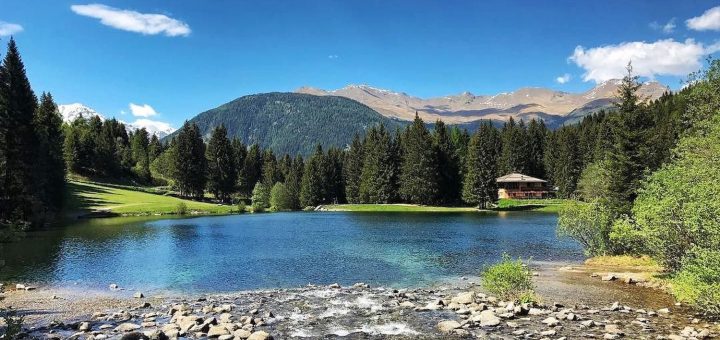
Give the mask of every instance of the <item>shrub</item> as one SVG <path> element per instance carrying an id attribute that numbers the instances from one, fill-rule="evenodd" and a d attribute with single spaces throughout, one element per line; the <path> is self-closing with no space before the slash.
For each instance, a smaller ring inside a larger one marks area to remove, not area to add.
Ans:
<path id="1" fill-rule="evenodd" d="M 506 254 L 504 254 L 501 262 L 490 267 L 485 270 L 482 276 L 482 286 L 489 292 L 504 300 L 510 300 L 524 302 L 522 303 L 536 301 L 532 279 L 532 273 L 521 259 L 513 260 Z"/>
<path id="2" fill-rule="evenodd" d="M 257 182 L 252 192 L 252 212 L 262 212 L 266 209 L 270 207 L 270 193 L 268 188 L 262 182 Z"/>
<path id="3" fill-rule="evenodd" d="M 720 251 L 706 249 L 694 248 L 688 257 L 683 261 L 682 268 L 672 280 L 672 293 L 678 300 L 689 304 L 693 306 L 709 315 L 720 316 Z"/>
<path id="4" fill-rule="evenodd" d="M 0 339 L 13 339 L 17 338 L 22 331 L 22 325 L 24 321 L 24 317 L 17 315 L 16 311 L 9 309 L 0 309 L 0 316 L 5 324 L 5 329 L 0 332 Z"/>
<path id="5" fill-rule="evenodd" d="M 626 216 L 622 216 L 613 223 L 609 237 L 613 252 L 617 254 L 622 254 L 641 255 L 645 252 L 644 236 L 631 219 Z"/>
<path id="6" fill-rule="evenodd" d="M 590 256 L 604 255 L 611 252 L 610 235 L 613 220 L 612 215 L 606 205 L 596 201 L 585 203 L 575 201 L 570 203 L 560 210 L 558 222 L 558 234 L 561 236 L 568 236 L 579 242 L 584 248 L 585 253 Z"/>
<path id="7" fill-rule="evenodd" d="M 179 202 L 176 207 L 176 214 L 181 215 L 186 215 L 188 211 L 187 210 L 187 206 L 185 202 Z"/>
<path id="8" fill-rule="evenodd" d="M 244 201 L 243 200 L 239 200 L 237 204 L 238 209 L 238 213 L 245 213 L 246 211 L 246 205 Z"/>

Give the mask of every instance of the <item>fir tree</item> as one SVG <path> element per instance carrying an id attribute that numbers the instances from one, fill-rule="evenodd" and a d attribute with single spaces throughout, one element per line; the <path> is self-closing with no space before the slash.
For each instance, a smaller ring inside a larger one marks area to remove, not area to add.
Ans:
<path id="1" fill-rule="evenodd" d="M 501 132 L 502 144 L 502 150 L 499 162 L 500 171 L 502 174 L 517 173 L 527 173 L 529 169 L 528 164 L 529 156 L 527 131 L 522 120 L 517 125 L 512 117 L 504 124 Z"/>
<path id="2" fill-rule="evenodd" d="M 43 93 L 34 117 L 34 128 L 36 139 L 36 155 L 34 165 L 34 190 L 39 196 L 45 210 L 51 213 L 56 213 L 62 205 L 64 196 L 65 184 L 65 165 L 63 155 L 63 147 L 64 141 L 62 127 L 62 120 L 51 94 Z"/>
<path id="3" fill-rule="evenodd" d="M 234 150 L 230 141 L 227 136 L 227 130 L 222 124 L 214 129 L 206 149 L 206 155 L 208 167 L 208 189 L 219 201 L 228 202 L 237 182 L 237 169 L 235 160 Z"/>
<path id="4" fill-rule="evenodd" d="M 149 151 L 149 135 L 145 127 L 137 130 L 132 134 L 130 146 L 134 164 L 132 171 L 137 177 L 139 179 L 145 183 L 150 183 L 151 181 Z"/>
<path id="5" fill-rule="evenodd" d="M 262 177 L 263 154 L 258 144 L 253 144 L 250 148 L 245 157 L 239 179 L 240 189 L 241 192 L 248 196 L 255 185 Z"/>
<path id="6" fill-rule="evenodd" d="M 397 142 L 395 144 L 382 123 L 380 126 L 371 128 L 366 137 L 364 144 L 364 161 L 361 175 L 360 190 L 360 201 L 363 203 L 390 203 L 394 201 L 397 191 L 397 180 L 398 158 L 399 148 Z"/>
<path id="7" fill-rule="evenodd" d="M 465 202 L 476 205 L 480 208 L 484 209 L 496 201 L 498 196 L 496 180 L 498 176 L 497 166 L 500 149 L 500 137 L 498 131 L 494 128 L 490 122 L 483 123 L 472 137 L 468 146 L 465 168 L 465 175 L 462 195 Z"/>
<path id="8" fill-rule="evenodd" d="M 343 168 L 343 175 L 345 183 L 345 192 L 348 203 L 355 204 L 360 203 L 360 186 L 361 176 L 364 158 L 364 148 L 361 138 L 356 134 L 351 145 L 349 150 L 347 152 Z"/>
<path id="9" fill-rule="evenodd" d="M 445 204 L 453 203 L 459 201 L 462 184 L 460 173 L 459 153 L 457 151 L 456 146 L 453 142 L 451 135 L 452 133 L 441 120 L 437 120 L 433 133 L 433 140 L 434 146 L 437 151 L 437 163 L 439 174 L 439 197 L 441 202 Z M 462 138 L 460 133 L 456 138 Z"/>
<path id="10" fill-rule="evenodd" d="M 528 165 L 528 175 L 539 178 L 545 178 L 544 156 L 545 148 L 545 144 L 547 137 L 547 129 L 542 119 L 538 121 L 539 120 L 532 119 L 529 124 L 527 130 L 528 146 L 528 150 L 527 154 L 529 158 Z"/>
<path id="11" fill-rule="evenodd" d="M 0 206 L 0 219 L 18 219 L 28 221 L 33 217 L 33 208 L 37 206 L 37 196 L 33 190 L 33 165 L 35 161 L 35 135 L 33 129 L 33 119 L 37 104 L 37 99 L 27 78 L 25 68 L 14 39 L 11 38 L 8 44 L 7 52 L 0 68 L 0 127 L 4 134 L 3 171 L 1 182 L 3 196 Z"/>
<path id="12" fill-rule="evenodd" d="M 205 155 L 205 146 L 197 126 L 186 121 L 177 136 L 175 145 L 174 176 L 175 183 L 182 195 L 200 198 L 203 196 L 206 182 L 206 173 L 207 163 Z"/>
<path id="13" fill-rule="evenodd" d="M 437 155 L 436 150 L 433 146 L 433 140 L 424 123 L 416 114 L 413 124 L 407 127 L 403 134 L 402 141 L 403 152 L 401 169 L 400 173 L 399 190 L 400 195 L 406 202 L 418 204 L 431 204 L 437 201 L 439 190 L 439 176 Z"/>
<path id="14" fill-rule="evenodd" d="M 321 145 L 318 144 L 314 153 L 307 161 L 303 174 L 299 199 L 301 206 L 305 207 L 317 205 L 326 201 L 324 189 L 325 189 L 325 179 L 323 175 L 324 161 L 324 154 Z"/>

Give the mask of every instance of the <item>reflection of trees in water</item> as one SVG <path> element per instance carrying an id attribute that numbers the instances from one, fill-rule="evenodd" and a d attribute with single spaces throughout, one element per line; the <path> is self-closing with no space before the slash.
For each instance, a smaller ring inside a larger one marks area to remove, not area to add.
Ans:
<path id="1" fill-rule="evenodd" d="M 12 241 L 4 243 L 0 242 L 0 263 L 4 261 L 4 265 L 0 271 L 0 280 L 20 280 L 24 279 L 41 280 L 48 280 L 55 270 L 67 247 L 71 244 L 70 249 L 80 249 L 105 243 L 112 244 L 119 240 L 138 239 L 146 238 L 153 232 L 153 228 L 143 227 L 148 217 L 142 218 L 123 218 L 97 219 L 81 221 L 71 225 L 49 227 L 41 230 L 28 232 Z M 93 261 L 91 257 L 86 261 Z"/>

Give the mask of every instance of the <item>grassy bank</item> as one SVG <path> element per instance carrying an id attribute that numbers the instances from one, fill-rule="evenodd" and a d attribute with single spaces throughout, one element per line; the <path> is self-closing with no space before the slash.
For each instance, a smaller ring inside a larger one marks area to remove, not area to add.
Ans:
<path id="1" fill-rule="evenodd" d="M 339 204 L 337 205 L 328 205 L 324 206 L 327 211 L 339 211 L 362 212 L 474 212 L 479 211 L 475 208 L 469 207 L 453 207 L 431 206 L 404 204 Z"/>
<path id="2" fill-rule="evenodd" d="M 67 211 L 70 216 L 114 215 L 131 216 L 177 214 L 183 205 L 187 214 L 225 214 L 237 212 L 237 207 L 228 205 L 221 205 L 210 203 L 193 201 L 170 196 L 156 194 L 124 188 L 96 183 L 69 181 L 68 186 Z"/>
<path id="3" fill-rule="evenodd" d="M 568 200 L 562 199 L 499 199 L 497 207 L 493 210 L 502 211 L 527 210 L 558 213 L 568 202 Z"/>

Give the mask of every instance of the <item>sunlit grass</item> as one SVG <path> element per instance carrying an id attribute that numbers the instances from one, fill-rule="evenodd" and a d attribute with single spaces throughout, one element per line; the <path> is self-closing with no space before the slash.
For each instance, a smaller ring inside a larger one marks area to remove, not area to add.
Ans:
<path id="1" fill-rule="evenodd" d="M 370 212 L 474 212 L 479 211 L 475 208 L 471 207 L 454 207 L 432 206 L 405 204 L 340 204 L 336 205 L 328 205 L 324 207 L 330 211 Z"/>
<path id="2" fill-rule="evenodd" d="M 500 199 L 496 208 L 496 210 L 528 210 L 546 212 L 551 212 L 558 213 L 568 201 L 564 199 Z"/>

